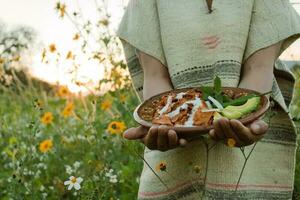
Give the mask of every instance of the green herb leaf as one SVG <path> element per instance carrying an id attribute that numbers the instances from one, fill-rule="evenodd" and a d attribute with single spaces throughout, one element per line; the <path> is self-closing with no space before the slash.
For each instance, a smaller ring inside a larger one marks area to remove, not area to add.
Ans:
<path id="1" fill-rule="evenodd" d="M 221 93 L 218 93 L 214 95 L 216 96 L 214 97 L 218 102 L 222 104 L 223 107 L 224 97 Z"/>
<path id="2" fill-rule="evenodd" d="M 217 75 L 214 80 L 214 89 L 216 94 L 221 94 L 222 91 L 221 80 Z"/>
<path id="3" fill-rule="evenodd" d="M 237 98 L 229 102 L 224 103 L 224 107 L 231 106 L 238 106 L 243 104 L 246 103 L 247 100 L 257 96 L 256 94 L 248 94 L 248 95 Z"/>
<path id="4" fill-rule="evenodd" d="M 207 100 L 208 96 L 214 96 L 213 93 L 214 95 L 214 91 L 212 87 L 203 86 L 202 85 L 201 90 L 203 94 L 202 93 L 203 96 L 201 97 L 205 100 Z"/>

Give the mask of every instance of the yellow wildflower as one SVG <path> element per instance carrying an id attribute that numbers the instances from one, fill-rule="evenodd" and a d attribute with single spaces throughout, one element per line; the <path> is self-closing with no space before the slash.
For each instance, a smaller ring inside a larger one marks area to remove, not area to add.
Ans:
<path id="1" fill-rule="evenodd" d="M 49 50 L 52 54 L 53 53 L 58 49 L 56 49 L 56 45 L 54 44 L 50 44 L 49 46 Z"/>
<path id="2" fill-rule="evenodd" d="M 61 86 L 58 90 L 57 96 L 58 95 L 60 97 L 65 97 L 69 95 L 70 93 L 69 89 L 67 89 L 69 88 L 65 86 Z"/>
<path id="3" fill-rule="evenodd" d="M 233 147 L 235 147 L 236 143 L 236 142 L 233 138 L 229 138 L 227 141 L 227 145 L 232 148 Z"/>
<path id="4" fill-rule="evenodd" d="M 73 38 L 73 40 L 79 40 L 80 36 L 78 33 L 76 33 Z"/>
<path id="5" fill-rule="evenodd" d="M 114 122 L 112 122 L 109 124 L 107 129 L 109 133 L 114 134 L 120 134 L 124 132 L 126 128 L 126 126 L 124 122 L 112 121 Z"/>
<path id="6" fill-rule="evenodd" d="M 65 4 L 57 3 L 57 8 L 60 14 L 60 17 L 64 17 L 64 16 L 66 12 L 66 5 Z"/>
<path id="7" fill-rule="evenodd" d="M 73 60 L 74 59 L 74 55 L 73 55 L 72 51 L 69 51 L 67 54 L 66 59 L 70 59 Z"/>
<path id="8" fill-rule="evenodd" d="M 41 122 L 46 125 L 51 123 L 53 120 L 53 114 L 51 112 L 48 112 L 44 113 L 44 114 L 41 118 Z"/>
<path id="9" fill-rule="evenodd" d="M 74 108 L 74 104 L 71 102 L 69 102 L 64 109 L 62 113 L 63 116 L 66 117 L 70 116 L 72 113 Z"/>
<path id="10" fill-rule="evenodd" d="M 163 161 L 162 161 L 156 166 L 156 170 L 159 171 L 166 171 L 167 170 L 167 166 L 165 162 Z"/>
<path id="11" fill-rule="evenodd" d="M 43 153 L 45 153 L 49 151 L 53 146 L 53 141 L 51 139 L 47 139 L 47 140 L 42 141 L 39 146 L 39 150 Z"/>
<path id="12" fill-rule="evenodd" d="M 107 110 L 111 108 L 112 104 L 113 103 L 109 100 L 104 100 L 101 104 L 101 109 L 103 110 Z"/>

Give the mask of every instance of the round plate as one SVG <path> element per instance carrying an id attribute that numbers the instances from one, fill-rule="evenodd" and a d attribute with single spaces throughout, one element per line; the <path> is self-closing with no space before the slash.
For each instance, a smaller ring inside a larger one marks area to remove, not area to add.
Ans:
<path id="1" fill-rule="evenodd" d="M 152 117 L 155 111 L 155 103 L 159 102 L 162 96 L 167 95 L 170 93 L 175 93 L 175 94 L 189 90 L 193 89 L 202 90 L 199 88 L 185 88 L 173 90 L 156 95 L 145 101 L 138 106 L 135 110 L 133 115 L 135 120 L 141 125 L 149 128 L 153 125 L 152 122 Z M 249 114 L 238 120 L 246 125 L 262 117 L 269 107 L 269 99 L 265 96 L 261 96 L 260 101 L 259 107 L 256 111 Z M 212 124 L 211 126 L 205 126 L 183 127 L 177 127 L 175 126 L 171 128 L 176 131 L 179 135 L 183 137 L 188 136 L 192 136 L 195 134 L 208 134 L 209 130 L 213 128 Z M 225 94 L 232 91 L 235 95 L 242 94 L 260 94 L 259 92 L 247 89 L 230 87 L 222 87 L 222 90 Z"/>

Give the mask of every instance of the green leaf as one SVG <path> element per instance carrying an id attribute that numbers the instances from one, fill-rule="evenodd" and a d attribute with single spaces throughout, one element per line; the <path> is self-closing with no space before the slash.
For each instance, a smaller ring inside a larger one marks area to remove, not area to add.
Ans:
<path id="1" fill-rule="evenodd" d="M 247 100 L 257 96 L 256 94 L 248 94 L 248 95 L 237 98 L 229 102 L 224 103 L 224 107 L 231 106 L 238 106 L 243 104 L 246 103 Z"/>
<path id="2" fill-rule="evenodd" d="M 224 97 L 221 93 L 217 93 L 215 96 L 215 99 L 222 104 L 223 108 L 224 107 L 223 103 L 224 101 Z"/>
<path id="3" fill-rule="evenodd" d="M 212 87 L 203 86 L 202 85 L 201 90 L 203 94 L 202 93 L 203 96 L 201 97 L 205 100 L 207 100 L 208 96 L 214 96 L 213 93 L 214 95 L 214 91 Z"/>
<path id="4" fill-rule="evenodd" d="M 214 89 L 216 94 L 221 94 L 222 90 L 221 80 L 217 75 L 214 80 Z"/>

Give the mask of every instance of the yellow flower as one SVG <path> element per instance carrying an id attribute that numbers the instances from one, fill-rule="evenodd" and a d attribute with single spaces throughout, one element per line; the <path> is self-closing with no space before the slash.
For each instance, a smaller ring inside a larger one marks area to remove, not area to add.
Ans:
<path id="1" fill-rule="evenodd" d="M 80 37 L 81 36 L 77 33 L 76 33 L 73 38 L 73 40 L 78 40 Z"/>
<path id="2" fill-rule="evenodd" d="M 5 59 L 0 57 L 0 64 L 3 64 L 5 61 Z"/>
<path id="3" fill-rule="evenodd" d="M 229 138 L 227 141 L 227 145 L 232 148 L 233 147 L 235 147 L 236 143 L 236 142 L 233 138 Z"/>
<path id="4" fill-rule="evenodd" d="M 39 146 L 39 150 L 43 153 L 45 153 L 49 151 L 53 146 L 53 141 L 51 139 L 47 139 L 47 140 L 42 141 Z"/>
<path id="5" fill-rule="evenodd" d="M 111 108 L 112 104 L 113 103 L 109 100 L 104 100 L 101 104 L 101 109 L 103 110 L 107 110 Z"/>
<path id="6" fill-rule="evenodd" d="M 70 116 L 72 113 L 74 108 L 74 104 L 71 102 L 69 102 L 64 109 L 62 113 L 63 116 L 66 117 Z"/>
<path id="7" fill-rule="evenodd" d="M 163 161 L 162 161 L 156 166 L 156 170 L 159 171 L 166 171 L 167 170 L 167 166 L 165 162 Z"/>
<path id="8" fill-rule="evenodd" d="M 51 123 L 53 120 L 53 114 L 51 112 L 48 112 L 44 113 L 44 114 L 41 118 L 41 122 L 46 125 Z"/>
<path id="9" fill-rule="evenodd" d="M 112 121 L 114 122 L 112 122 L 109 124 L 107 129 L 109 133 L 114 134 L 119 134 L 123 133 L 126 128 L 126 126 L 124 122 Z"/>
<path id="10" fill-rule="evenodd" d="M 74 55 L 73 55 L 72 51 L 69 51 L 67 54 L 66 59 L 70 59 L 73 60 L 74 59 Z"/>
<path id="11" fill-rule="evenodd" d="M 58 90 L 57 96 L 58 95 L 60 97 L 65 97 L 69 95 L 70 93 L 69 89 L 67 89 L 69 88 L 65 86 L 61 86 Z"/>
<path id="12" fill-rule="evenodd" d="M 65 4 L 57 3 L 57 8 L 60 14 L 60 17 L 64 17 L 66 10 L 66 5 Z"/>
<path id="13" fill-rule="evenodd" d="M 49 46 L 49 50 L 52 54 L 53 53 L 56 51 L 56 45 L 54 44 L 50 44 Z"/>

